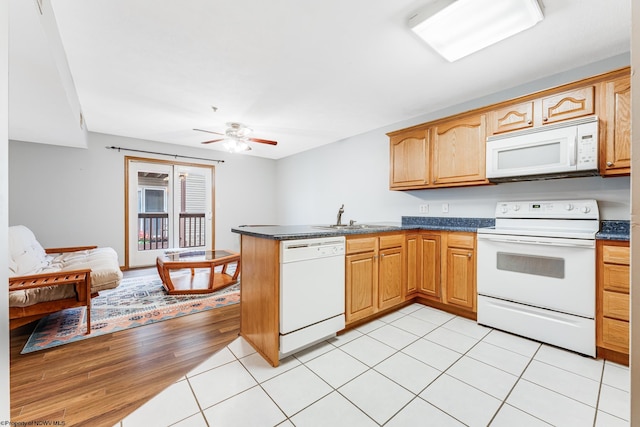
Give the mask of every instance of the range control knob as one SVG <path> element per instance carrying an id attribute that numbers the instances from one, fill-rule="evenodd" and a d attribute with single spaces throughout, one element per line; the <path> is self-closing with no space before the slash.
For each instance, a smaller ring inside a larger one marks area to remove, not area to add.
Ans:
<path id="1" fill-rule="evenodd" d="M 569 203 L 570 204 L 567 204 L 565 205 L 565 209 L 568 211 L 570 211 L 574 209 L 574 206 L 573 205 Z"/>
<path id="2" fill-rule="evenodd" d="M 586 214 L 587 213 L 588 213 L 592 210 L 589 208 L 591 207 L 585 206 L 581 208 L 581 212 Z"/>
<path id="3" fill-rule="evenodd" d="M 501 213 L 507 213 L 508 209 L 506 206 L 502 206 L 500 209 Z"/>
<path id="4" fill-rule="evenodd" d="M 515 211 L 519 211 L 520 209 L 520 205 L 516 204 L 511 208 Z"/>

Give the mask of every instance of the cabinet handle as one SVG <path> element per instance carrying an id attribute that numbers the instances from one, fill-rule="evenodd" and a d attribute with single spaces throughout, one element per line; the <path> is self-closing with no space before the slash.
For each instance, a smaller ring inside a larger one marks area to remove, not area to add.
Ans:
<path id="1" fill-rule="evenodd" d="M 472 257 L 472 253 L 469 252 L 468 254 L 468 258 L 471 258 Z"/>
<path id="2" fill-rule="evenodd" d="M 382 254 L 381 253 L 380 258 L 384 258 L 384 256 L 386 255 Z"/>
<path id="3" fill-rule="evenodd" d="M 531 119 L 530 121 L 529 119 L 527 122 L 528 125 L 531 125 L 532 123 Z"/>
<path id="4" fill-rule="evenodd" d="M 545 116 L 543 119 L 544 122 L 547 122 L 548 120 L 547 116 L 546 118 Z"/>
<path id="5" fill-rule="evenodd" d="M 606 162 L 606 165 L 609 167 L 613 166 L 615 164 L 611 162 Z"/>

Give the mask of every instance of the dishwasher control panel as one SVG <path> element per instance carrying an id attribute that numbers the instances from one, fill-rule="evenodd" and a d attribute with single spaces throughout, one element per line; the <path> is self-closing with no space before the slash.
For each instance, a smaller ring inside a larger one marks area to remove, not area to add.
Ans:
<path id="1" fill-rule="evenodd" d="M 280 262 L 283 263 L 299 261 L 311 259 L 345 255 L 346 240 L 344 236 L 331 237 L 307 239 L 301 239 L 285 241 L 281 241 L 280 248 Z"/>

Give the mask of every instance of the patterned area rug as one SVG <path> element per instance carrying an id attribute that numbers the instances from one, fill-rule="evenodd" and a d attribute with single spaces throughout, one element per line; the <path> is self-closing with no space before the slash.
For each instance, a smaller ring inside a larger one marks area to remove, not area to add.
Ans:
<path id="1" fill-rule="evenodd" d="M 99 296 L 92 299 L 91 318 L 91 333 L 86 336 L 86 308 L 73 308 L 50 314 L 40 320 L 21 352 L 23 354 L 54 347 L 110 333 L 166 320 L 215 308 L 238 303 L 240 284 L 235 284 L 211 294 L 191 295 L 168 295 L 162 286 L 160 278 L 156 275 L 125 278 L 117 288 L 100 292 Z"/>

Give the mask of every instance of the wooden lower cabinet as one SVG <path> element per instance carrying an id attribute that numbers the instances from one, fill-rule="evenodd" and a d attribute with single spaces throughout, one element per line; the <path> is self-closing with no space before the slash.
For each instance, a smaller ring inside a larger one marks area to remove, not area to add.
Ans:
<path id="1" fill-rule="evenodd" d="M 443 287 L 444 293 L 444 302 L 449 305 L 471 311 L 476 313 L 476 292 L 475 265 L 476 261 L 475 248 L 475 244 L 476 238 L 475 233 L 451 232 L 447 232 L 445 236 L 446 241 L 445 246 L 446 254 L 443 258 L 443 266 L 442 266 L 444 281 Z"/>
<path id="2" fill-rule="evenodd" d="M 423 232 L 408 235 L 406 241 L 407 265 L 405 295 L 405 299 L 412 299 L 418 295 L 422 297 L 428 297 L 440 302 L 441 289 L 440 282 L 440 231 L 433 232 Z"/>
<path id="3" fill-rule="evenodd" d="M 377 270 L 376 265 L 375 252 L 371 251 L 365 253 L 346 255 L 346 267 L 345 271 L 346 285 L 346 321 L 347 323 L 365 318 L 372 315 L 376 312 L 377 300 Z"/>
<path id="4" fill-rule="evenodd" d="M 458 312 L 476 313 L 475 246 L 475 233 L 439 231 L 430 231 L 407 235 L 407 279 L 405 293 L 407 299 L 419 298 L 424 301 L 432 301 L 437 308 L 448 309 Z"/>
<path id="5" fill-rule="evenodd" d="M 403 246 L 379 250 L 378 269 L 378 309 L 383 310 L 394 306 L 403 302 L 403 269 L 404 271 Z"/>
<path id="6" fill-rule="evenodd" d="M 598 240 L 596 248 L 597 299 L 596 310 L 596 342 L 598 349 L 598 355 L 619 363 L 628 364 L 629 346 L 629 292 L 630 272 L 629 267 L 630 261 L 629 242 L 623 241 L 604 241 Z"/>
<path id="7" fill-rule="evenodd" d="M 403 285 L 406 279 L 405 270 L 405 234 L 400 234 L 385 235 L 362 237 L 347 237 L 347 246 L 345 278 L 346 306 L 345 315 L 347 325 L 367 318 L 382 310 L 388 309 L 404 302 Z"/>

